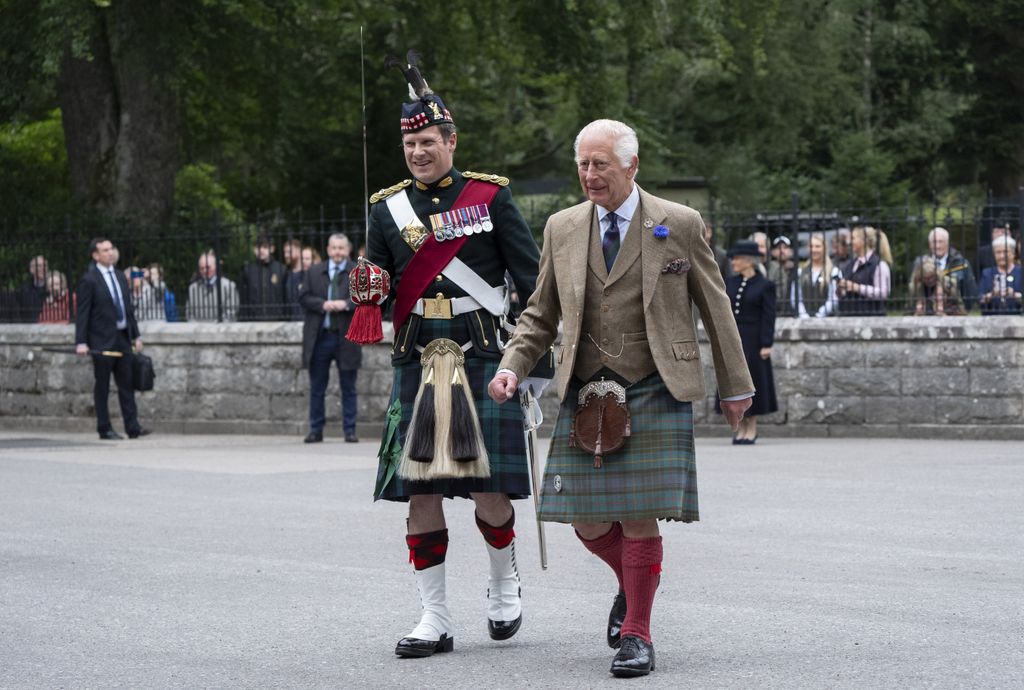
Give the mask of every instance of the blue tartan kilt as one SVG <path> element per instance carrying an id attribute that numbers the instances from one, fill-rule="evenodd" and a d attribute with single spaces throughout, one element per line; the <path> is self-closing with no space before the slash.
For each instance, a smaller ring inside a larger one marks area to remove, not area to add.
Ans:
<path id="1" fill-rule="evenodd" d="M 473 396 L 490 465 L 490 477 L 451 479 L 428 481 L 407 481 L 395 474 L 376 498 L 406 502 L 411 495 L 440 494 L 448 498 L 458 497 L 469 498 L 471 493 L 486 492 L 507 494 L 511 499 L 524 499 L 531 494 L 522 414 L 517 393 L 506 403 L 499 405 L 490 399 L 486 388 L 498 370 L 499 360 L 473 356 L 472 351 L 467 353 L 464 367 Z M 412 362 L 394 367 L 392 389 L 389 406 L 397 400 L 402 402 L 398 427 L 398 441 L 404 445 L 421 379 L 422 368 L 417 356 Z M 433 339 L 448 338 L 460 344 L 469 342 L 471 337 L 462 318 L 449 320 L 422 320 L 417 344 L 425 345 Z M 387 471 L 387 453 L 381 453 L 376 481 L 381 482 Z"/>
<path id="2" fill-rule="evenodd" d="M 580 383 L 574 379 L 560 407 L 549 451 L 540 498 L 539 519 L 554 522 L 602 522 L 656 518 L 687 522 L 699 521 L 692 409 L 691 402 L 681 402 L 673 398 L 658 375 L 654 374 L 627 388 L 627 399 L 631 420 L 631 435 L 619 451 L 603 456 L 602 467 L 595 469 L 593 455 L 568 444 Z"/>

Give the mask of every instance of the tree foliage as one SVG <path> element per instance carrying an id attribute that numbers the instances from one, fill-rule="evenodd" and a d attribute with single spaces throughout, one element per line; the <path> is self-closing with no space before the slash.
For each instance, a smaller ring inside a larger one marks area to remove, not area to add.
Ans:
<path id="1" fill-rule="evenodd" d="M 1021 183 L 1024 164 L 1023 78 L 1020 2 L 828 0 L 533 0 L 486 4 L 456 0 L 441 4 L 402 0 L 0 0 L 0 54 L 6 69 L 0 92 L 2 187 L 36 190 L 2 195 L 4 214 L 61 212 L 69 196 L 96 210 L 160 221 L 170 218 L 175 205 L 228 212 L 363 204 L 361 66 L 365 71 L 370 192 L 407 175 L 398 147 L 398 111 L 407 91 L 400 73 L 383 69 L 384 56 L 419 49 L 426 78 L 448 103 L 460 127 L 458 162 L 464 168 L 497 171 L 515 178 L 572 177 L 571 146 L 578 127 L 596 117 L 622 118 L 640 133 L 643 183 L 691 174 L 707 176 L 722 202 L 735 206 L 788 205 L 791 193 L 828 204 L 902 203 L 907 196 L 926 199 L 951 189 L 1014 191 Z M 54 121 L 62 123 L 66 156 L 24 144 L 28 140 L 54 142 Z M 366 57 L 360 61 L 360 28 Z"/>

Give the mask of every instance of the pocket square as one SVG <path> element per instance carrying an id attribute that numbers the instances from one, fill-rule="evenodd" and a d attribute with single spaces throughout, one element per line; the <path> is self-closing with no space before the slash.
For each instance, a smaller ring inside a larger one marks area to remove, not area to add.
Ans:
<path id="1" fill-rule="evenodd" d="M 687 258 L 679 257 L 671 260 L 661 270 L 662 273 L 673 273 L 677 274 L 689 271 L 691 267 L 690 261 Z"/>

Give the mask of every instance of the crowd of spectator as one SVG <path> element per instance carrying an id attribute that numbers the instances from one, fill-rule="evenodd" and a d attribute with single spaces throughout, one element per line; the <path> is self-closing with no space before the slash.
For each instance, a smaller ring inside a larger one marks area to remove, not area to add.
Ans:
<path id="1" fill-rule="evenodd" d="M 902 311 L 914 315 L 961 315 L 977 309 L 984 315 L 1022 313 L 1022 275 L 1019 243 L 1004 224 L 992 227 L 991 242 L 978 247 L 976 267 L 952 244 L 949 231 L 935 226 L 927 235 L 925 250 L 909 265 L 905 303 L 893 303 L 893 259 L 888 238 L 882 229 L 866 225 L 812 233 L 807 238 L 806 259 L 799 261 L 791 237 L 755 232 L 747 238 L 757 244 L 760 260 L 758 269 L 774 287 L 778 315 L 805 318 L 877 315 Z M 303 320 L 303 312 L 298 299 L 303 276 L 312 265 L 323 261 L 319 250 L 292 237 L 281 245 L 281 260 L 275 258 L 276 246 L 270 236 L 260 235 L 253 244 L 251 258 L 232 281 L 224 272 L 222 262 L 212 249 L 198 255 L 183 309 L 166 279 L 161 263 L 122 268 L 131 290 L 129 296 L 139 321 L 229 321 Z M 73 322 L 77 304 L 74 284 L 65 273 L 51 267 L 46 257 L 38 254 L 28 262 L 28 277 L 5 299 L 3 320 L 57 324 Z M 726 281 L 734 272 L 710 225 L 704 234 Z"/>
<path id="2" fill-rule="evenodd" d="M 888 237 L 883 230 L 868 225 L 834 230 L 827 254 L 825 233 L 812 233 L 808 240 L 807 259 L 797 265 L 790 237 L 781 234 L 772 240 L 762 231 L 748 236 L 758 247 L 762 274 L 774 285 L 779 315 L 803 318 L 821 318 L 831 316 L 878 316 L 899 310 L 901 305 L 890 303 L 893 292 L 892 270 L 893 258 Z M 915 257 L 909 272 L 907 313 L 915 315 L 965 315 L 978 305 L 982 314 L 1021 314 L 1021 265 L 1018 245 L 1007 228 L 1000 226 L 992 229 L 992 242 L 978 248 L 978 267 L 974 267 L 950 242 L 950 232 L 939 226 L 928 232 L 926 252 Z M 723 268 L 723 278 L 729 277 Z"/>
<path id="3" fill-rule="evenodd" d="M 128 296 L 139 321 L 178 321 L 183 317 L 189 321 L 226 321 L 303 320 L 303 312 L 299 303 L 299 290 L 306 270 L 323 259 L 317 249 L 293 239 L 283 244 L 282 263 L 274 258 L 274 242 L 268 236 L 260 236 L 253 245 L 253 259 L 244 264 L 237 283 L 223 274 L 221 263 L 213 250 L 204 251 L 196 261 L 193 277 L 187 288 L 187 300 L 180 314 L 177 295 L 167 284 L 162 263 L 153 263 L 143 266 L 132 265 L 122 269 L 130 289 Z M 29 277 L 4 301 L 5 321 L 67 324 L 74 322 L 77 305 L 75 290 L 65 273 L 52 269 L 46 257 L 40 254 L 31 259 L 28 266 Z"/>

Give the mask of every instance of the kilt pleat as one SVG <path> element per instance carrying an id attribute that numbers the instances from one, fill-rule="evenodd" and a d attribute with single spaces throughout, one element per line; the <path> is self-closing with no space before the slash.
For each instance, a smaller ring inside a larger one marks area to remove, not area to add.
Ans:
<path id="1" fill-rule="evenodd" d="M 672 397 L 656 373 L 626 389 L 631 421 L 631 435 L 621 450 L 603 457 L 602 468 L 594 468 L 593 455 L 568 445 L 579 387 L 577 382 L 573 383 L 560 407 L 546 463 L 539 512 L 540 520 L 555 522 L 600 522 L 659 518 L 687 522 L 699 520 L 692 408 L 691 402 L 679 402 Z"/>
<path id="2" fill-rule="evenodd" d="M 441 494 L 448 498 L 457 497 L 469 498 L 471 492 L 505 493 L 515 500 L 530 496 L 530 488 L 522 414 L 517 393 L 512 399 L 500 406 L 487 395 L 487 386 L 498 370 L 499 361 L 467 355 L 464 367 L 474 400 L 490 462 L 490 477 L 451 479 L 428 481 L 409 481 L 395 475 L 378 498 L 388 500 L 407 501 L 410 495 Z M 401 417 L 398 428 L 398 440 L 404 445 L 422 373 L 421 363 L 417 360 L 394 368 L 392 389 L 389 406 L 397 399 L 401 401 Z M 459 343 L 468 342 L 469 337 L 460 320 L 425 320 L 421 326 L 418 342 L 423 345 L 435 338 L 449 338 Z M 379 460 L 378 481 L 384 476 L 387 466 L 386 455 Z"/>

